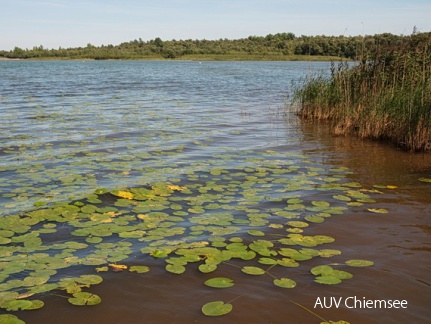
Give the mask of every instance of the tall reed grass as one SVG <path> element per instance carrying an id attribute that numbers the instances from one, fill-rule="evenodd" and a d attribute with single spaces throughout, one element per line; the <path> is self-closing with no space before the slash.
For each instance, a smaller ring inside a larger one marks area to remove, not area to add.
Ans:
<path id="1" fill-rule="evenodd" d="M 408 150 L 415 151 L 424 151 L 431 150 L 431 33 L 414 33 L 401 44 L 380 46 L 372 53 L 363 56 L 361 60 L 353 64 L 343 63 L 336 64 L 332 62 L 330 78 L 320 75 L 316 75 L 305 78 L 296 88 L 294 92 L 293 104 L 299 108 L 297 112 L 303 119 L 324 120 L 332 120 L 335 134 L 339 135 L 355 133 L 362 137 L 383 140 L 389 140 Z"/>

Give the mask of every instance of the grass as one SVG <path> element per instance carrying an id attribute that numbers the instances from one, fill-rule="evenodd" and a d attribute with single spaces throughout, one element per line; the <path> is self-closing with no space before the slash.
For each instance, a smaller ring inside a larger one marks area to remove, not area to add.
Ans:
<path id="1" fill-rule="evenodd" d="M 321 75 L 310 76 L 303 80 L 295 90 L 293 104 L 299 106 L 298 115 L 304 119 L 319 120 L 332 120 L 335 134 L 339 135 L 356 134 L 363 138 L 370 138 L 380 140 L 388 140 L 399 146 L 411 151 L 431 151 L 431 33 L 414 33 L 401 44 L 381 46 L 367 57 L 352 65 L 345 63 L 336 64 L 332 62 L 331 75 L 328 79 Z"/>

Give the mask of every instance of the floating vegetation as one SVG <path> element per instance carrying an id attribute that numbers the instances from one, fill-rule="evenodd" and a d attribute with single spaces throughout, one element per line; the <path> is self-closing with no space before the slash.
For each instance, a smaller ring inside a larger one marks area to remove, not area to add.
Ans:
<path id="1" fill-rule="evenodd" d="M 348 266 L 355 267 L 364 267 L 371 266 L 375 263 L 374 262 L 367 260 L 349 260 L 345 262 Z"/>
<path id="2" fill-rule="evenodd" d="M 374 213 L 378 213 L 385 214 L 389 212 L 387 209 L 381 208 L 368 208 L 367 210 Z"/>
<path id="3" fill-rule="evenodd" d="M 214 301 L 206 304 L 202 306 L 202 312 L 207 316 L 219 316 L 227 314 L 232 311 L 233 307 L 232 304 L 226 303 L 222 301 Z"/>
<path id="4" fill-rule="evenodd" d="M 90 306 L 99 304 L 101 302 L 101 298 L 98 296 L 94 294 L 92 294 L 88 292 L 78 292 L 73 294 L 73 297 L 68 299 L 69 302 L 74 305 L 81 306 L 89 305 Z"/>
<path id="5" fill-rule="evenodd" d="M 311 268 L 310 272 L 316 276 L 315 281 L 316 282 L 321 284 L 325 284 L 329 285 L 338 284 L 342 282 L 342 280 L 350 279 L 354 276 L 350 273 L 345 271 L 339 270 L 337 270 L 332 267 L 328 265 L 320 265 L 322 266 L 318 266 Z"/>
<path id="6" fill-rule="evenodd" d="M 215 278 L 209 279 L 204 282 L 204 284 L 210 287 L 217 288 L 226 288 L 231 287 L 234 285 L 233 280 L 228 278 L 222 277 L 219 277 Z"/>
<path id="7" fill-rule="evenodd" d="M 247 275 L 252 280 L 266 280 L 270 277 L 275 289 L 297 287 L 297 280 L 290 279 L 291 275 L 314 278 L 304 270 L 295 271 L 298 267 L 311 269 L 308 260 L 324 260 L 324 264 L 311 268 L 316 284 L 339 284 L 353 275 L 325 264 L 327 258 L 337 257 L 343 266 L 360 267 L 372 265 L 370 260 L 341 260 L 342 251 L 322 247 L 334 242 L 335 238 L 322 234 L 306 234 L 309 229 L 318 229 L 319 224 L 335 215 L 342 215 L 348 208 L 359 208 L 364 211 L 373 209 L 360 207 L 371 200 L 367 190 L 345 178 L 346 169 L 328 170 L 316 167 L 301 154 L 270 151 L 248 157 L 235 168 L 209 167 L 196 171 L 190 170 L 167 181 L 152 182 L 140 187 L 115 189 L 98 189 L 83 199 L 57 202 L 23 213 L 6 215 L 0 219 L 0 265 L 1 271 L 0 296 L 0 307 L 8 311 L 37 309 L 44 305 L 39 299 L 46 293 L 65 296 L 72 305 L 98 305 L 104 297 L 91 293 L 91 286 L 102 283 L 104 272 L 131 272 L 144 275 L 151 271 L 151 266 L 162 266 L 169 272 L 180 276 L 194 263 L 202 274 L 215 274 L 203 283 L 210 288 L 228 288 L 236 286 L 232 279 L 216 275 L 220 264 L 238 266 L 238 275 Z M 216 301 L 202 305 L 202 313 L 208 316 L 219 316 L 232 312 L 233 304 Z M 72 267 L 83 270 L 81 275 L 72 278 L 64 270 Z M 316 191 L 329 199 L 315 199 Z M 235 160 L 235 155 L 226 155 L 224 159 Z M 144 261 L 151 257 L 152 262 L 139 261 L 139 255 Z M 357 206 L 350 206 L 352 202 L 363 202 Z M 275 267 L 281 276 L 275 276 Z"/>

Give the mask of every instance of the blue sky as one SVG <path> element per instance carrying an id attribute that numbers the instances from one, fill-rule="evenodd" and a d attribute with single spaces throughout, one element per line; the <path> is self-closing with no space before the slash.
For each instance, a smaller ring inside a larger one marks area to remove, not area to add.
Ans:
<path id="1" fill-rule="evenodd" d="M 251 35 L 263 36 L 272 33 L 292 32 L 296 35 L 357 35 L 389 32 L 395 34 L 410 34 L 415 26 L 422 32 L 431 32 L 431 0 L 238 0 L 57 0 L 0 0 L 0 50 L 10 50 L 17 46 L 23 48 L 29 48 L 42 45 L 46 48 L 71 47 L 85 46 L 89 43 L 98 46 L 119 43 L 141 38 L 145 41 L 159 37 L 164 40 L 178 39 L 216 39 L 223 38 L 234 39 L 247 37 Z"/>

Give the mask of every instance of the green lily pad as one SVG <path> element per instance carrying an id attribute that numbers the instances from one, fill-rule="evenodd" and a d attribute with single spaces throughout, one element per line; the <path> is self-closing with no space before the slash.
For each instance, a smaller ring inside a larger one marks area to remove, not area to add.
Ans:
<path id="1" fill-rule="evenodd" d="M 337 255 L 340 255 L 342 251 L 329 249 L 324 249 L 319 251 L 319 256 L 327 258 Z"/>
<path id="2" fill-rule="evenodd" d="M 299 265 L 299 263 L 294 260 L 290 258 L 282 258 L 282 259 L 277 261 L 277 265 L 278 264 L 285 267 L 298 267 Z"/>
<path id="3" fill-rule="evenodd" d="M 226 288 L 230 287 L 234 285 L 233 280 L 228 278 L 222 277 L 219 277 L 215 278 L 209 279 L 204 282 L 204 284 L 210 287 L 217 288 Z"/>
<path id="4" fill-rule="evenodd" d="M 349 260 L 344 263 L 352 267 L 366 267 L 371 266 L 375 263 L 374 262 L 366 260 L 362 260 L 356 259 L 358 260 L 352 259 L 354 260 Z"/>
<path id="5" fill-rule="evenodd" d="M 168 264 L 165 268 L 167 271 L 176 274 L 181 274 L 185 272 L 186 270 L 187 269 L 183 266 L 178 264 Z"/>
<path id="6" fill-rule="evenodd" d="M 330 276 L 322 275 L 324 276 L 320 276 L 316 277 L 314 281 L 317 283 L 323 284 L 330 285 L 338 284 L 342 282 L 342 280 L 334 276 Z"/>
<path id="7" fill-rule="evenodd" d="M 330 207 L 330 203 L 326 201 L 312 201 L 312 205 L 316 206 L 317 207 L 324 207 L 322 208 Z"/>
<path id="8" fill-rule="evenodd" d="M 312 223 L 320 223 L 324 222 L 325 218 L 320 216 L 314 215 L 309 215 L 305 217 L 305 221 L 306 220 Z"/>
<path id="9" fill-rule="evenodd" d="M 102 237 L 98 237 L 94 236 L 96 237 L 87 237 L 85 240 L 86 242 L 91 244 L 95 244 L 99 243 L 103 241 L 103 238 Z"/>
<path id="10" fill-rule="evenodd" d="M 1 314 L 0 317 L 0 324 L 25 324 L 25 322 L 21 320 L 17 317 L 15 315 L 9 314 Z"/>
<path id="11" fill-rule="evenodd" d="M 215 271 L 217 268 L 217 264 L 210 263 L 206 263 L 204 264 L 200 264 L 198 268 L 200 272 L 205 273 L 209 273 Z"/>
<path id="12" fill-rule="evenodd" d="M 265 236 L 265 233 L 259 230 L 249 230 L 248 233 L 249 234 L 253 236 Z"/>
<path id="13" fill-rule="evenodd" d="M 286 224 L 293 227 L 304 228 L 309 226 L 309 224 L 305 222 L 299 221 L 290 221 Z"/>
<path id="14" fill-rule="evenodd" d="M 268 265 L 272 265 L 277 264 L 277 260 L 271 258 L 267 258 L 263 257 L 264 258 L 259 258 L 258 262 L 261 264 Z"/>
<path id="15" fill-rule="evenodd" d="M 317 275 L 329 275 L 333 273 L 334 271 L 335 270 L 331 267 L 327 265 L 322 265 L 314 267 L 310 270 L 312 274 Z"/>
<path id="16" fill-rule="evenodd" d="M 431 183 L 431 178 L 422 177 L 422 178 L 417 179 L 420 181 L 423 182 Z"/>
<path id="17" fill-rule="evenodd" d="M 346 271 L 338 270 L 334 270 L 334 271 L 331 275 L 343 280 L 350 279 L 354 276 L 350 273 Z"/>
<path id="18" fill-rule="evenodd" d="M 241 271 L 247 274 L 252 275 L 262 275 L 266 273 L 265 270 L 262 269 L 258 267 L 252 266 L 245 266 L 243 267 L 242 267 Z"/>
<path id="19" fill-rule="evenodd" d="M 100 276 L 96 275 L 83 275 L 78 278 L 74 279 L 76 280 L 76 282 L 87 285 L 93 285 L 101 283 L 103 280 L 104 279 Z"/>
<path id="20" fill-rule="evenodd" d="M 50 283 L 52 284 L 45 284 L 37 286 L 31 287 L 29 290 L 30 293 L 38 294 L 39 293 L 45 293 L 59 288 L 58 284 L 54 283 Z"/>
<path id="21" fill-rule="evenodd" d="M 233 308 L 232 304 L 226 303 L 222 301 L 215 301 L 207 303 L 202 307 L 202 312 L 207 316 L 221 316 L 227 314 L 231 312 Z"/>
<path id="22" fill-rule="evenodd" d="M 155 250 L 151 253 L 151 255 L 152 257 L 157 258 L 165 258 L 167 257 L 169 253 L 166 251 L 161 250 L 157 249 Z"/>
<path id="23" fill-rule="evenodd" d="M 286 278 L 282 278 L 278 279 L 274 279 L 273 282 L 276 286 L 284 288 L 293 288 L 296 286 L 296 282 L 293 280 Z"/>
<path id="24" fill-rule="evenodd" d="M 350 197 L 342 195 L 337 195 L 333 196 L 333 198 L 338 200 L 348 202 L 352 200 Z"/>
<path id="25" fill-rule="evenodd" d="M 150 271 L 149 267 L 147 266 L 131 266 L 129 269 L 130 272 L 145 273 Z"/>
<path id="26" fill-rule="evenodd" d="M 6 306 L 7 311 L 11 311 L 26 310 L 32 307 L 33 304 L 31 300 L 12 300 L 7 303 Z"/>
<path id="27" fill-rule="evenodd" d="M 90 306 L 99 304 L 101 301 L 101 299 L 98 295 L 87 292 L 78 292 L 73 294 L 73 297 L 68 299 L 69 303 L 79 306 L 89 305 Z"/>

